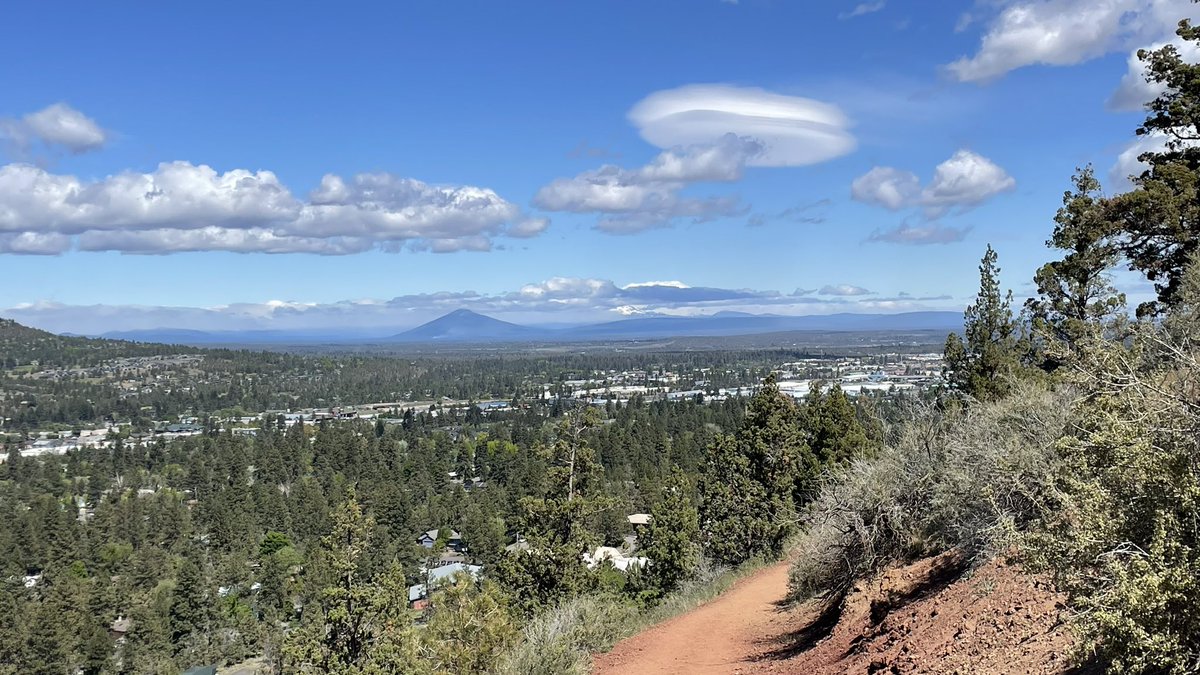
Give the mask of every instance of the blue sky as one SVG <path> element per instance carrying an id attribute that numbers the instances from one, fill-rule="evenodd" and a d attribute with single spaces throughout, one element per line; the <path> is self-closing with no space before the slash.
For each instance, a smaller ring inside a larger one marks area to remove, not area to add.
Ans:
<path id="1" fill-rule="evenodd" d="M 1052 255 L 1042 246 L 1074 167 L 1091 161 L 1111 192 L 1120 190 L 1146 95 L 1130 52 L 1169 40 L 1175 21 L 1196 11 L 1188 0 L 1046 0 L 809 2 L 692 0 L 642 1 L 583 3 L 265 3 L 141 6 L 81 2 L 53 10 L 34 2 L 8 8 L 0 40 L 0 214 L 0 314 L 53 330 L 83 332 L 152 327 L 227 328 L 406 327 L 462 306 L 525 323 L 603 320 L 642 314 L 702 314 L 731 309 L 784 314 L 961 309 L 976 289 L 978 260 L 989 241 L 999 251 L 1006 284 L 1022 295 L 1035 268 Z M 1145 285 L 1117 276 L 1136 297 Z"/>

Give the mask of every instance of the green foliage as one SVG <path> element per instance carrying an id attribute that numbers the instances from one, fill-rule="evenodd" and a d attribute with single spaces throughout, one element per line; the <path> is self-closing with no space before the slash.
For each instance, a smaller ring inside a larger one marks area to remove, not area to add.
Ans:
<path id="1" fill-rule="evenodd" d="M 1145 303 L 1138 308 L 1139 317 L 1162 313 L 1178 301 L 1182 277 L 1192 256 L 1200 249 L 1200 148 L 1193 142 L 1200 137 L 1200 65 L 1184 61 L 1177 46 L 1169 44 L 1154 51 L 1140 50 L 1137 55 L 1145 63 L 1148 81 L 1162 87 L 1162 93 L 1147 105 L 1148 115 L 1137 131 L 1138 135 L 1161 139 L 1166 144 L 1162 150 L 1143 153 L 1138 159 L 1149 166 L 1141 175 L 1132 176 L 1133 189 L 1112 199 L 1107 208 L 1118 248 L 1132 269 L 1143 273 L 1156 287 L 1158 302 Z M 1180 23 L 1177 36 L 1194 45 L 1200 41 L 1200 31 L 1185 20 Z"/>
<path id="2" fill-rule="evenodd" d="M 615 506 L 613 500 L 602 495 L 603 471 L 583 433 L 597 424 L 596 409 L 587 410 L 564 418 L 557 427 L 555 439 L 547 453 L 549 461 L 547 493 L 540 497 L 527 497 L 521 500 L 521 512 L 517 520 L 527 547 L 501 561 L 498 571 L 506 589 L 514 595 L 521 610 L 528 614 L 595 589 L 599 581 L 596 574 L 581 563 L 582 556 L 598 543 L 599 538 L 590 524 Z"/>
<path id="3" fill-rule="evenodd" d="M 749 459 L 741 453 L 734 437 L 722 436 L 716 439 L 709 449 L 708 461 L 698 487 L 700 502 L 700 521 L 703 545 L 706 555 L 723 564 L 736 565 L 782 545 L 784 527 L 774 521 L 767 492 L 764 486 L 753 478 Z"/>
<path id="4" fill-rule="evenodd" d="M 1001 294 L 999 279 L 998 255 L 989 244 L 980 264 L 980 289 L 975 302 L 967 308 L 964 314 L 964 338 L 952 333 L 947 339 L 944 356 L 947 378 L 955 390 L 982 401 L 995 400 L 1007 395 L 1020 369 L 1019 333 L 1012 311 L 1012 293 Z"/>
<path id="5" fill-rule="evenodd" d="M 1073 430 L 1058 443 L 1066 464 L 1058 474 L 1060 498 L 1048 515 L 1044 526 L 1030 536 L 1030 560 L 1036 567 L 1050 570 L 1075 609 L 1084 652 L 1098 652 L 1114 672 L 1167 673 L 1193 672 L 1200 659 L 1200 458 L 1200 361 L 1195 342 L 1181 341 L 1158 325 L 1138 325 L 1130 347 L 1113 343 L 1090 346 L 1078 376 L 1087 394 L 1077 407 Z M 1191 303 L 1185 292 L 1176 306 L 1181 312 Z"/>
<path id="6" fill-rule="evenodd" d="M 690 495 L 692 486 L 685 476 L 677 473 L 665 487 L 660 498 L 651 509 L 651 521 L 639 538 L 639 553 L 650 560 L 649 567 L 643 572 L 659 596 L 678 589 L 680 584 L 691 576 L 699 562 L 699 515 Z"/>
<path id="7" fill-rule="evenodd" d="M 503 675 L 586 675 L 590 670 L 590 654 L 608 649 L 636 625 L 636 612 L 632 606 L 607 597 L 590 595 L 571 599 L 533 618 L 523 629 L 520 640 L 501 660 L 497 672 Z"/>
<path id="8" fill-rule="evenodd" d="M 177 662 L 184 667 L 207 660 L 209 653 L 210 624 L 214 609 L 208 581 L 193 554 L 184 558 L 179 568 L 171 598 L 169 614 L 169 628 Z"/>
<path id="9" fill-rule="evenodd" d="M 771 375 L 750 402 L 745 420 L 736 437 L 720 436 L 709 447 L 707 462 L 699 483 L 700 519 L 705 553 L 723 564 L 737 565 L 756 556 L 779 556 L 789 534 L 794 531 L 796 519 L 796 496 L 817 474 L 820 468 L 818 461 L 804 440 L 796 404 L 780 390 Z"/>
<path id="10" fill-rule="evenodd" d="M 501 592 L 494 583 L 486 580 L 478 585 L 466 575 L 461 575 L 455 582 L 439 590 L 434 599 L 434 610 L 422 639 L 429 647 L 431 664 L 436 672 L 458 675 L 475 675 L 492 672 L 500 655 L 510 648 L 519 633 Z"/>
<path id="11" fill-rule="evenodd" d="M 1100 192 L 1100 183 L 1088 165 L 1073 176 L 1074 191 L 1064 193 L 1063 205 L 1055 216 L 1056 226 L 1046 246 L 1066 251 L 1063 259 L 1047 263 L 1037 270 L 1034 279 L 1039 296 L 1028 301 L 1035 329 L 1041 337 L 1051 343 L 1048 348 L 1054 366 L 1070 358 L 1082 342 L 1098 328 L 1110 324 L 1125 310 L 1125 297 L 1110 285 L 1109 272 L 1116 264 L 1120 253 L 1111 239 L 1111 223 L 1104 212 L 1105 202 Z"/>
<path id="12" fill-rule="evenodd" d="M 869 455 L 875 450 L 877 443 L 870 438 L 855 406 L 840 387 L 835 384 L 830 386 L 818 386 L 808 395 L 800 409 L 800 425 L 816 466 L 825 468 L 842 465 L 853 459 Z M 808 495 L 800 494 L 801 501 L 807 501 Z M 809 481 L 816 477 L 811 475 Z"/>
<path id="13" fill-rule="evenodd" d="M 271 531 L 266 533 L 261 542 L 259 548 L 259 553 L 260 557 L 268 557 L 285 548 L 292 546 L 291 539 L 284 533 L 275 531 Z"/>
<path id="14" fill-rule="evenodd" d="M 403 603 L 404 599 L 387 599 L 379 597 L 378 590 L 360 577 L 359 567 L 369 546 L 373 523 L 351 493 L 348 500 L 334 514 L 332 531 L 323 541 L 314 576 L 326 580 L 327 585 L 320 591 L 316 615 L 301 629 L 290 635 L 285 650 L 300 667 L 312 667 L 328 673 L 356 672 L 367 664 L 374 636 L 376 615 L 392 610 L 389 603 Z"/>

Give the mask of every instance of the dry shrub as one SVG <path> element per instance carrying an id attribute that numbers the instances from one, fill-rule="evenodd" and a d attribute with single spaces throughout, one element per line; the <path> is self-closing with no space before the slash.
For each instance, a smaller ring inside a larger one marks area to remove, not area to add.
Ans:
<path id="1" fill-rule="evenodd" d="M 519 644 L 504 657 L 497 672 L 507 675 L 559 675 L 586 674 L 590 668 L 590 653 L 605 650 L 626 634 L 637 620 L 636 610 L 630 605 L 614 598 L 601 596 L 582 596 L 564 602 L 555 608 L 537 615 L 525 628 Z"/>
<path id="2" fill-rule="evenodd" d="M 966 411 L 942 411 L 929 404 L 913 403 L 908 419 L 889 430 L 890 441 L 875 457 L 856 461 L 839 473 L 828 477 L 819 494 L 806 512 L 790 583 L 795 597 L 841 597 L 857 579 L 870 575 L 889 563 L 959 549 L 971 560 L 986 557 L 1007 545 L 1011 534 L 1042 515 L 1054 498 L 1053 479 L 1058 461 L 1054 445 L 1067 425 L 1070 409 L 1069 393 L 1032 383 L 1019 383 L 1010 397 L 998 402 L 975 405 Z"/>

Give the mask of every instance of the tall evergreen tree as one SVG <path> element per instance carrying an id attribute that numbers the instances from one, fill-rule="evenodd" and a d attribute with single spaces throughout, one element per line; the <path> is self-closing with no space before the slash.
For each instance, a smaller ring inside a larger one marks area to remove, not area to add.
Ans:
<path id="1" fill-rule="evenodd" d="M 711 558 L 724 564 L 737 565 L 757 555 L 765 554 L 777 539 L 778 528 L 774 522 L 769 508 L 767 491 L 764 485 L 753 478 L 749 460 L 740 450 L 733 436 L 720 435 L 709 446 L 705 466 L 698 485 L 700 526 L 704 551 Z"/>
<path id="2" fill-rule="evenodd" d="M 1038 297 L 1029 299 L 1027 306 L 1031 312 L 1035 329 L 1043 339 L 1052 341 L 1050 367 L 1060 358 L 1068 356 L 1095 326 L 1113 320 L 1124 308 L 1126 298 L 1111 285 L 1108 273 L 1119 259 L 1119 252 L 1111 237 L 1111 223 L 1107 217 L 1100 184 L 1091 167 L 1087 166 L 1077 171 L 1073 178 L 1074 190 L 1064 193 L 1063 204 L 1055 216 L 1055 228 L 1046 246 L 1066 251 L 1063 259 L 1046 263 L 1036 272 L 1034 280 L 1038 288 Z"/>
<path id="3" fill-rule="evenodd" d="M 302 630 L 294 631 L 284 649 L 302 667 L 313 667 L 327 673 L 349 673 L 361 670 L 366 660 L 371 638 L 370 613 L 374 590 L 359 574 L 360 563 L 370 544 L 370 534 L 374 526 L 372 519 L 364 514 L 351 489 L 348 499 L 334 512 L 332 532 L 322 540 L 318 575 L 329 582 L 321 591 L 317 603 L 317 615 Z"/>
<path id="4" fill-rule="evenodd" d="M 964 339 L 953 332 L 947 339 L 944 355 L 948 380 L 954 389 L 980 400 L 994 400 L 1005 396 L 1011 387 L 1011 378 L 1017 374 L 1020 366 L 1017 326 L 1012 313 L 1012 292 L 1002 293 L 1000 289 L 998 255 L 989 244 L 980 264 L 980 289 L 975 302 L 966 309 L 964 315 Z"/>
<path id="5" fill-rule="evenodd" d="M 660 594 L 668 593 L 676 588 L 693 573 L 699 557 L 699 515 L 690 495 L 691 489 L 688 479 L 681 472 L 675 472 L 664 487 L 661 496 L 651 509 L 651 520 L 639 541 L 640 552 L 651 561 L 645 573 L 654 589 Z"/>
<path id="6" fill-rule="evenodd" d="M 1155 286 L 1158 301 L 1143 303 L 1138 309 L 1139 316 L 1160 313 L 1177 302 L 1183 275 L 1192 257 L 1200 248 L 1200 93 L 1200 63 L 1187 63 L 1176 45 L 1168 44 L 1156 50 L 1139 50 L 1138 56 L 1146 66 L 1147 81 L 1162 87 L 1162 93 L 1147 105 L 1148 115 L 1137 131 L 1137 135 L 1162 141 L 1161 148 L 1143 153 L 1138 159 L 1148 167 L 1142 173 L 1131 177 L 1133 189 L 1112 199 L 1107 210 L 1122 252 L 1132 269 L 1142 272 Z M 1176 35 L 1192 45 L 1200 44 L 1200 30 L 1185 19 L 1179 25 Z"/>
<path id="7" fill-rule="evenodd" d="M 181 562 L 172 594 L 168 618 L 171 637 L 177 661 L 182 666 L 196 665 L 207 659 L 213 608 L 206 580 L 197 551 L 190 551 Z"/>

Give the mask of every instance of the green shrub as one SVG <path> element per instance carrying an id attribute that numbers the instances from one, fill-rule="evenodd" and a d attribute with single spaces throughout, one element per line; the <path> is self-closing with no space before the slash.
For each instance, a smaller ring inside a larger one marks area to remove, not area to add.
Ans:
<path id="1" fill-rule="evenodd" d="M 1096 655 L 1116 673 L 1188 673 L 1200 671 L 1200 359 L 1192 338 L 1178 339 L 1160 326 L 1140 325 L 1130 348 L 1117 344 L 1092 345 L 1078 371 L 1088 394 L 1080 403 L 1073 431 L 1059 442 L 1065 465 L 1060 473 L 1061 499 L 1042 529 L 1030 535 L 1030 563 L 1053 573 L 1060 588 L 1068 593 L 1085 656 Z"/>

